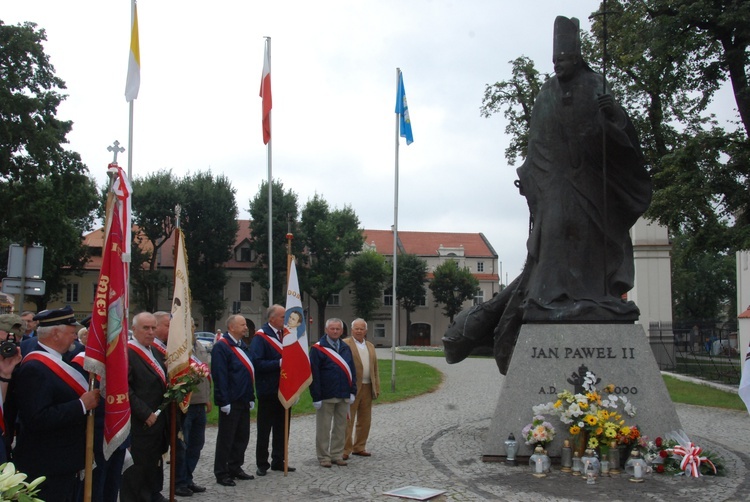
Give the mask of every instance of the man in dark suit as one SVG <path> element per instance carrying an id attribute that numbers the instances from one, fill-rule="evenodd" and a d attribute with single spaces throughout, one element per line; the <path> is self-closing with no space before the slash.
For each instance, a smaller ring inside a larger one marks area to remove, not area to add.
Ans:
<path id="1" fill-rule="evenodd" d="M 125 502 L 159 502 L 168 500 L 160 494 L 163 486 L 163 474 L 162 455 L 168 450 L 168 407 L 162 412 L 160 408 L 167 385 L 167 376 L 166 369 L 161 361 L 154 356 L 151 346 L 154 339 L 157 323 L 153 314 L 145 312 L 134 316 L 132 325 L 133 337 L 128 346 L 128 368 L 129 396 L 131 411 L 131 453 L 134 464 L 123 473 L 120 501 Z"/>
<path id="2" fill-rule="evenodd" d="M 278 396 L 284 326 L 285 308 L 280 305 L 272 305 L 267 311 L 267 322 L 261 329 L 257 331 L 250 344 L 250 354 L 256 373 L 256 391 L 258 398 L 258 412 L 257 419 L 258 431 L 256 447 L 256 474 L 264 476 L 269 469 L 279 471 L 284 471 L 284 425 L 285 409 L 281 403 Z M 271 461 L 269 464 L 269 440 L 273 433 Z M 287 467 L 288 472 L 296 471 L 295 467 Z"/>
<path id="3" fill-rule="evenodd" d="M 338 317 L 326 320 L 325 335 L 309 350 L 312 375 L 312 382 L 309 388 L 316 414 L 316 453 L 321 467 L 331 468 L 332 464 L 346 467 L 347 461 L 343 459 L 348 408 L 354 402 L 357 389 L 356 381 L 357 377 L 351 350 L 340 338 L 343 332 L 343 323 Z"/>
<path id="4" fill-rule="evenodd" d="M 242 468 L 246 448 L 249 442 L 250 428 L 250 411 L 254 406 L 254 370 L 245 345 L 242 339 L 248 332 L 246 320 L 240 315 L 231 315 L 227 321 L 227 332 L 213 345 L 211 361 L 212 366 L 211 371 L 214 384 L 214 403 L 219 409 L 219 419 L 214 462 L 214 473 L 218 483 L 224 486 L 236 486 L 234 479 L 251 480 L 254 476 L 246 473 Z"/>
<path id="5" fill-rule="evenodd" d="M 22 320 L 25 324 L 25 328 L 22 336 L 19 341 L 23 341 L 37 336 L 36 329 L 38 326 L 38 321 L 34 319 L 35 313 L 31 311 L 24 311 L 21 315 Z"/>
<path id="6" fill-rule="evenodd" d="M 37 315 L 39 326 L 37 332 L 38 348 L 25 357 L 14 379 L 19 421 L 20 426 L 14 456 L 17 468 L 28 475 L 30 480 L 45 475 L 47 479 L 40 486 L 38 498 L 50 502 L 75 500 L 79 487 L 79 473 L 85 466 L 85 442 L 86 412 L 99 404 L 99 389 L 88 391 L 87 375 L 63 361 L 62 356 L 71 345 L 80 326 L 76 321 L 71 307 L 66 308 L 45 311 L 44 315 Z"/>

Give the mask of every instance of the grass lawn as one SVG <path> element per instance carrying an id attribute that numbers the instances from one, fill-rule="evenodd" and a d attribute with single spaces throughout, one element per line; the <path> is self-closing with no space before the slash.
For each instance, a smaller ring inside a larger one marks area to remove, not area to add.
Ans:
<path id="1" fill-rule="evenodd" d="M 378 359 L 381 384 L 381 393 L 374 405 L 399 401 L 423 394 L 435 391 L 442 382 L 443 376 L 438 370 L 426 364 L 412 361 L 396 360 L 396 392 L 391 392 L 391 383 L 392 367 L 391 360 Z M 315 413 L 309 391 L 304 391 L 299 402 L 291 409 L 294 416 L 310 414 Z M 218 424 L 218 409 L 214 406 L 208 417 L 208 424 Z M 254 409 L 250 415 L 254 419 L 256 414 Z"/>
<path id="2" fill-rule="evenodd" d="M 670 376 L 665 375 L 663 377 L 671 398 L 672 402 L 738 410 L 747 410 L 744 404 L 737 394 L 720 390 L 706 385 L 695 384 L 690 382 L 686 382 Z"/>

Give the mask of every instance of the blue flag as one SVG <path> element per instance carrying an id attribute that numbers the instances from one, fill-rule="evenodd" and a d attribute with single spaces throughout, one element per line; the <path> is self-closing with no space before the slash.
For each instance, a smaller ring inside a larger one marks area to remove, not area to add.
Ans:
<path id="1" fill-rule="evenodd" d="M 396 107 L 395 112 L 399 114 L 400 136 L 406 138 L 407 146 L 413 142 L 413 137 L 407 102 L 405 94 L 402 74 L 399 72 L 399 78 Z"/>

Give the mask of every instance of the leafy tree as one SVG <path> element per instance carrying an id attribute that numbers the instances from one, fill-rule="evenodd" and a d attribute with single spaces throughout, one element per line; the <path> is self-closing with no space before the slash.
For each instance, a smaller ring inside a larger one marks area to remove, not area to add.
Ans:
<path id="1" fill-rule="evenodd" d="M 409 333 L 411 322 L 411 315 L 421 303 L 426 294 L 427 262 L 416 255 L 410 254 L 401 254 L 397 260 L 397 281 L 396 294 L 402 308 L 406 311 L 407 333 Z"/>
<path id="2" fill-rule="evenodd" d="M 15 242 L 25 246 L 37 244 L 45 247 L 43 279 L 47 282 L 45 295 L 35 297 L 38 310 L 45 308 L 48 301 L 59 294 L 66 284 L 65 276 L 80 272 L 88 257 L 80 235 L 92 226 L 97 200 L 97 189 L 79 155 L 63 148 L 72 127 L 72 121 L 61 121 L 56 118 L 57 109 L 64 98 L 60 91 L 66 88 L 64 81 L 55 75 L 55 71 L 44 51 L 45 31 L 31 22 L 9 27 L 0 21 L 0 101 L 0 203 L 3 209 L 0 218 L 0 253 L 6 261 L 8 244 Z"/>
<path id="3" fill-rule="evenodd" d="M 132 182 L 133 192 L 132 201 L 134 230 L 133 235 L 133 253 L 131 265 L 131 285 L 133 293 L 133 300 L 141 309 L 152 312 L 158 309 L 158 299 L 161 291 L 172 283 L 172 278 L 157 268 L 162 252 L 172 253 L 172 245 L 161 251 L 164 244 L 170 242 L 175 226 L 175 207 L 181 201 L 180 188 L 180 180 L 174 177 L 171 170 L 161 170 L 141 178 L 134 178 Z M 143 263 L 147 263 L 147 268 L 143 268 Z"/>
<path id="4" fill-rule="evenodd" d="M 331 295 L 339 292 L 350 282 L 346 270 L 346 263 L 349 258 L 361 250 L 364 240 L 358 217 L 350 206 L 346 206 L 342 209 L 331 210 L 325 200 L 317 194 L 303 208 L 300 226 L 304 245 L 308 252 L 305 258 L 308 266 L 301 271 L 301 287 L 316 301 L 319 333 L 324 332 L 326 305 Z"/>
<path id="5" fill-rule="evenodd" d="M 486 85 L 484 96 L 480 110 L 480 115 L 487 118 L 501 111 L 508 122 L 504 132 L 510 136 L 510 144 L 505 153 L 506 159 L 511 166 L 515 164 L 516 159 L 526 157 L 531 116 L 533 104 L 545 80 L 549 78 L 549 74 L 542 74 L 535 68 L 532 60 L 524 55 L 510 62 L 512 67 L 510 80 Z"/>
<path id="6" fill-rule="evenodd" d="M 238 230 L 237 218 L 238 210 L 235 198 L 236 191 L 227 177 L 223 175 L 212 175 L 210 171 L 185 177 L 181 184 L 180 195 L 182 199 L 181 227 L 185 235 L 185 244 L 188 260 L 192 298 L 201 305 L 202 313 L 210 326 L 223 315 L 226 305 L 224 289 L 228 281 L 228 276 L 223 264 L 230 259 Z"/>
<path id="7" fill-rule="evenodd" d="M 747 49 L 750 38 L 750 8 L 737 2 L 673 1 L 612 1 L 608 5 L 608 77 L 626 104 L 641 135 L 645 153 L 651 166 L 655 189 L 653 205 L 647 215 L 679 233 L 694 235 L 699 249 L 721 253 L 750 245 L 750 237 L 747 228 L 750 197 L 746 188 L 750 169 L 746 161 L 750 153 L 747 133 L 750 116 L 749 101 L 741 96 L 750 94 L 745 73 L 750 61 Z M 746 132 L 723 130 L 707 112 L 716 92 L 729 75 Z M 590 44 L 591 60 L 602 60 L 602 17 L 596 17 Z"/>
<path id="8" fill-rule="evenodd" d="M 354 257 L 349 263 L 347 268 L 353 291 L 353 306 L 356 315 L 366 320 L 371 319 L 372 314 L 381 306 L 384 286 L 391 272 L 385 258 L 374 250 L 366 250 Z"/>
<path id="9" fill-rule="evenodd" d="M 268 181 L 263 181 L 256 196 L 251 200 L 249 210 L 252 221 L 251 230 L 252 238 L 250 244 L 251 249 L 255 251 L 258 257 L 256 265 L 250 272 L 253 281 L 264 289 L 264 298 L 268 305 L 275 303 L 285 304 L 287 261 L 287 242 L 286 235 L 290 230 L 294 233 L 294 226 L 298 216 L 297 195 L 290 189 L 285 191 L 283 184 L 279 181 L 272 182 L 273 253 L 273 282 L 274 288 L 272 299 L 269 300 L 267 292 L 269 287 L 268 268 Z M 295 255 L 299 255 L 302 248 L 300 235 L 295 235 L 292 244 L 292 251 Z"/>
<path id="10" fill-rule="evenodd" d="M 689 237 L 679 236 L 672 241 L 672 257 L 673 273 L 672 278 L 673 290 L 674 318 L 680 321 L 694 323 L 710 323 L 721 317 L 725 317 L 727 312 L 737 312 L 731 308 L 736 302 L 735 257 L 691 249 L 692 241 Z"/>
<path id="11" fill-rule="evenodd" d="M 461 311 L 464 302 L 473 298 L 479 286 L 479 281 L 471 273 L 467 267 L 460 268 L 457 261 L 453 260 L 447 260 L 435 269 L 433 276 L 429 283 L 429 287 L 436 301 L 435 305 L 444 304 L 443 310 L 445 314 L 452 322 L 455 315 Z"/>

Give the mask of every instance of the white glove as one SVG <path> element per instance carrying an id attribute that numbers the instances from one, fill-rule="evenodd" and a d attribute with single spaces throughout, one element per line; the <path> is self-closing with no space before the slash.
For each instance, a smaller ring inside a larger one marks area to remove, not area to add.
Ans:
<path id="1" fill-rule="evenodd" d="M 312 403 L 315 409 L 318 410 L 322 407 L 322 401 L 317 401 Z"/>
<path id="2" fill-rule="evenodd" d="M 354 394 L 350 394 L 350 395 L 349 399 L 348 404 L 352 405 L 355 400 L 355 396 Z"/>
<path id="3" fill-rule="evenodd" d="M 230 412 L 231 408 L 231 404 L 227 404 L 227 405 L 220 407 L 221 412 L 222 412 L 228 415 Z"/>
<path id="4" fill-rule="evenodd" d="M 249 404 L 249 409 L 252 410 L 253 410 L 255 406 L 255 402 L 253 401 L 252 400 Z"/>

